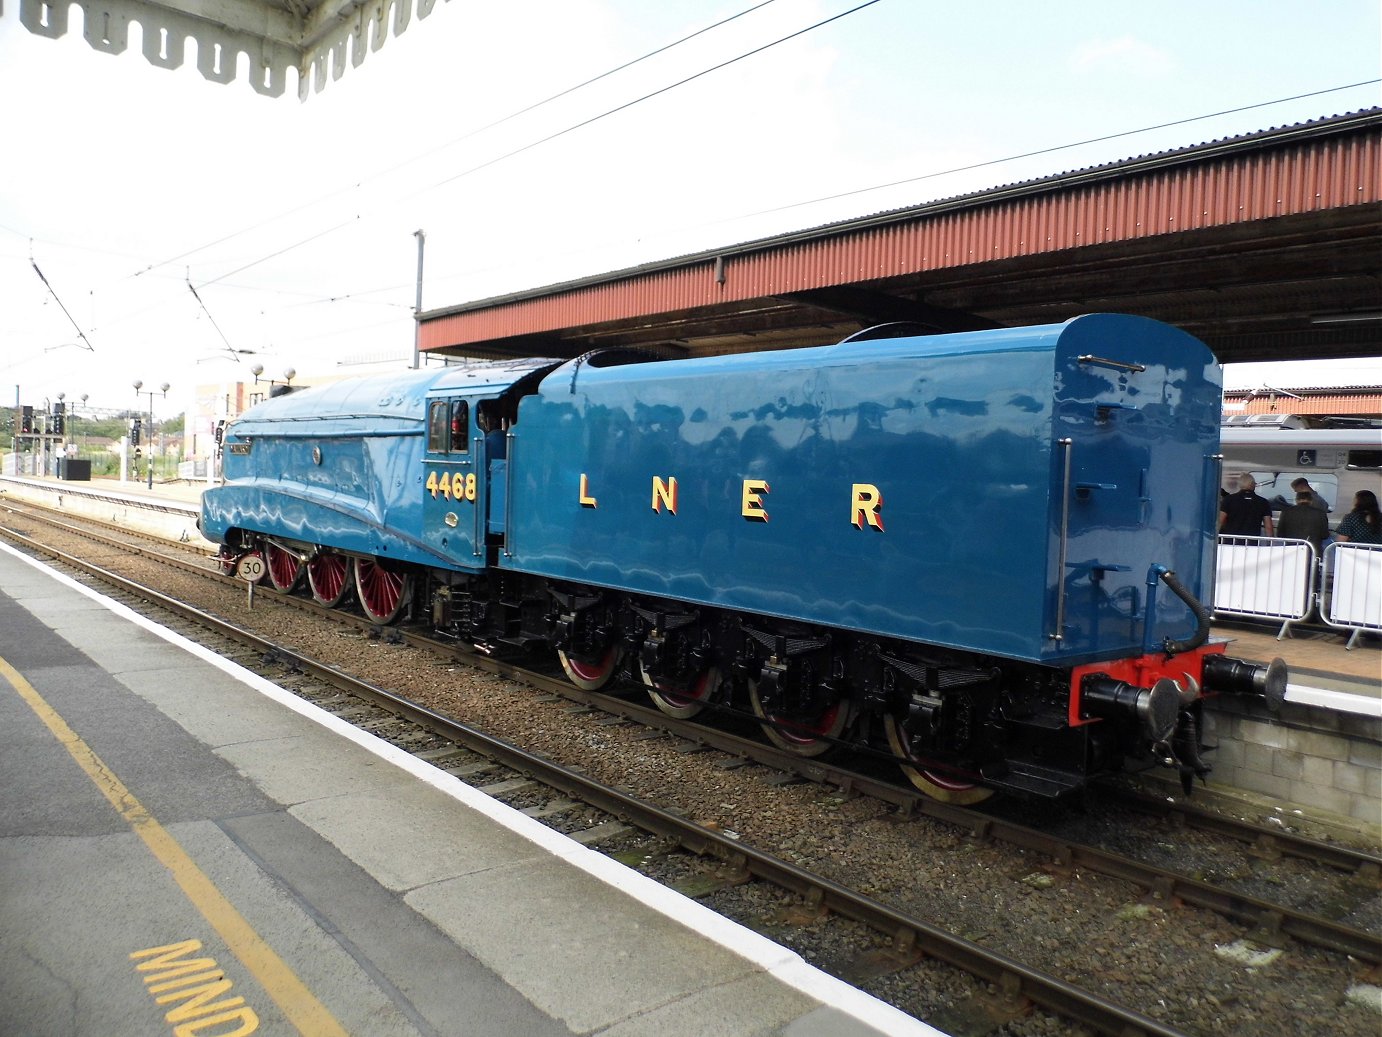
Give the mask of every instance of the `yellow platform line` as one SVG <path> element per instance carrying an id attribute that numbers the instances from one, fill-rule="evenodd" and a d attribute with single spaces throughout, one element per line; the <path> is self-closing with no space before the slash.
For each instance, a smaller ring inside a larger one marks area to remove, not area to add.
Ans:
<path id="1" fill-rule="evenodd" d="M 347 1031 L 243 917 L 170 834 L 156 820 L 98 756 L 15 668 L 0 656 L 0 672 L 58 740 L 158 860 L 168 870 L 191 902 L 222 938 L 232 953 L 252 974 L 300 1033 L 314 1037 L 347 1037 Z"/>

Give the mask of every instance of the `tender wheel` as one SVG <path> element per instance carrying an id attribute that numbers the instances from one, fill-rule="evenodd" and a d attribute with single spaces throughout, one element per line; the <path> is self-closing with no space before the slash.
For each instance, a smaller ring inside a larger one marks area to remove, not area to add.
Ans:
<path id="1" fill-rule="evenodd" d="M 270 543 L 265 545 L 268 579 L 273 588 L 282 593 L 290 593 L 299 586 L 305 574 L 306 567 L 296 555 L 274 544 Z"/>
<path id="2" fill-rule="evenodd" d="M 711 667 L 700 674 L 683 688 L 677 688 L 665 682 L 655 682 L 640 665 L 643 681 L 654 704 L 664 713 L 678 719 L 688 719 L 698 714 L 713 697 L 719 687 L 721 676 L 717 668 Z"/>
<path id="3" fill-rule="evenodd" d="M 618 670 L 621 654 L 618 645 L 609 648 L 599 663 L 590 663 L 582 662 L 569 657 L 565 651 L 558 652 L 561 664 L 569 680 L 577 687 L 586 691 L 598 690 L 606 685 Z"/>
<path id="4" fill-rule="evenodd" d="M 764 721 L 762 728 L 769 741 L 784 750 L 803 757 L 818 757 L 833 748 L 832 739 L 839 738 L 845 727 L 848 717 L 848 705 L 843 699 L 837 700 L 815 717 L 795 717 L 768 712 L 761 701 L 758 681 L 749 681 L 749 690 L 753 712 Z"/>
<path id="5" fill-rule="evenodd" d="M 350 569 L 349 560 L 343 556 L 328 552 L 320 552 L 306 564 L 308 582 L 314 599 L 321 605 L 330 608 L 340 605 L 346 598 L 351 590 Z"/>
<path id="6" fill-rule="evenodd" d="M 902 764 L 902 771 L 914 785 L 929 797 L 939 801 L 961 805 L 972 805 L 986 800 L 994 794 L 992 789 L 962 780 L 935 769 L 928 769 L 925 760 L 912 752 L 901 723 L 894 715 L 886 715 L 884 722 L 889 743 L 894 753 L 908 762 Z"/>
<path id="7" fill-rule="evenodd" d="M 357 558 L 354 564 L 356 589 L 362 609 L 370 619 L 383 624 L 393 623 L 405 609 L 411 598 L 412 578 L 410 573 L 391 567 L 389 563 L 377 559 Z"/>

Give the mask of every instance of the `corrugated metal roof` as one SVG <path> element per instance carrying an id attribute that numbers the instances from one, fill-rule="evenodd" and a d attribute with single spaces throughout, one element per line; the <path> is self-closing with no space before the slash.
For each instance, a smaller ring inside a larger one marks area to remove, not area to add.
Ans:
<path id="1" fill-rule="evenodd" d="M 1382 416 L 1382 385 L 1338 387 L 1264 387 L 1252 389 L 1224 390 L 1224 400 L 1236 402 L 1235 413 L 1247 415 L 1285 413 L 1308 415 L 1367 415 Z"/>
<path id="2" fill-rule="evenodd" d="M 1371 109 L 1069 172 L 945 200 L 844 221 L 530 291 L 435 310 L 422 315 L 421 347 L 435 349 L 555 332 L 559 329 L 682 314 L 813 291 L 1108 244 L 1252 223 L 1382 201 L 1382 109 Z"/>
<path id="3" fill-rule="evenodd" d="M 1321 395 L 1298 399 L 1282 396 L 1273 401 L 1268 395 L 1250 401 L 1245 408 L 1237 413 L 1252 414 L 1287 413 L 1307 415 L 1382 415 L 1382 392 L 1367 394 L 1348 392 L 1332 395 Z"/>

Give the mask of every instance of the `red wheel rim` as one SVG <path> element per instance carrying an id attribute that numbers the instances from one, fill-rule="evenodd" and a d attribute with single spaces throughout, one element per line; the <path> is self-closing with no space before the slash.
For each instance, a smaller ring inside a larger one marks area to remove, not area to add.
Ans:
<path id="1" fill-rule="evenodd" d="M 829 752 L 835 745 L 835 739 L 841 737 L 849 714 L 847 701 L 839 699 L 811 720 L 788 717 L 766 710 L 759 696 L 757 682 L 751 682 L 749 687 L 751 706 L 763 722 L 762 729 L 769 740 L 782 749 L 804 757 L 816 757 Z"/>
<path id="2" fill-rule="evenodd" d="M 304 566 L 297 556 L 273 544 L 267 544 L 266 548 L 268 573 L 271 585 L 277 590 L 285 593 L 294 590 L 302 578 Z"/>
<path id="3" fill-rule="evenodd" d="M 706 670 L 689 688 L 678 690 L 663 682 L 656 682 L 652 685 L 660 696 L 672 706 L 682 708 L 703 703 L 708 699 L 718 683 L 717 675 L 711 670 Z"/>
<path id="4" fill-rule="evenodd" d="M 596 690 L 604 686 L 616 671 L 620 657 L 619 646 L 612 646 L 598 663 L 583 662 L 572 658 L 563 650 L 558 653 L 562 666 L 571 682 L 583 690 Z"/>
<path id="5" fill-rule="evenodd" d="M 711 667 L 698 675 L 686 688 L 676 688 L 664 682 L 651 680 L 645 670 L 641 671 L 643 680 L 654 703 L 661 711 L 677 719 L 687 719 L 700 713 L 716 694 L 722 679 L 717 668 Z"/>
<path id="6" fill-rule="evenodd" d="M 770 714 L 764 718 L 777 725 L 778 734 L 785 740 L 802 745 L 812 745 L 825 736 L 832 735 L 838 730 L 836 726 L 844 703 L 837 703 L 824 712 L 818 720 L 808 724 Z"/>
<path id="7" fill-rule="evenodd" d="M 908 743 L 900 721 L 894 716 L 884 718 L 888 740 L 894 751 L 904 761 L 901 769 L 913 784 L 931 798 L 960 805 L 972 805 L 982 802 L 993 795 L 993 790 L 961 776 L 937 769 L 935 761 L 928 760 L 913 752 Z"/>
<path id="8" fill-rule="evenodd" d="M 349 563 L 344 557 L 329 553 L 321 553 L 307 563 L 308 580 L 315 600 L 327 607 L 334 607 L 340 604 L 349 588 L 348 578 L 349 574 Z"/>
<path id="9" fill-rule="evenodd" d="M 356 584 L 362 609 L 371 618 L 379 622 L 388 623 L 396 619 L 406 604 L 411 581 L 407 573 L 390 569 L 376 560 L 360 558 L 355 561 Z"/>

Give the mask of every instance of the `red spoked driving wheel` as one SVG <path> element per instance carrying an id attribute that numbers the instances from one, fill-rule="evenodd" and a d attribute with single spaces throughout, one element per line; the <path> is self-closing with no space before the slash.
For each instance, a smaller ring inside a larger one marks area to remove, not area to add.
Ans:
<path id="1" fill-rule="evenodd" d="M 393 564 L 379 559 L 357 558 L 354 565 L 356 589 L 362 609 L 369 618 L 379 623 L 392 623 L 401 615 L 411 599 L 412 575 Z"/>
<path id="2" fill-rule="evenodd" d="M 329 608 L 339 606 L 351 591 L 350 568 L 349 560 L 343 556 L 328 552 L 321 552 L 308 561 L 306 566 L 308 582 L 314 599 L 320 604 Z"/>
<path id="3" fill-rule="evenodd" d="M 267 543 L 265 549 L 269 582 L 274 589 L 282 593 L 289 593 L 299 586 L 305 573 L 305 566 L 299 556 L 273 543 Z"/>

